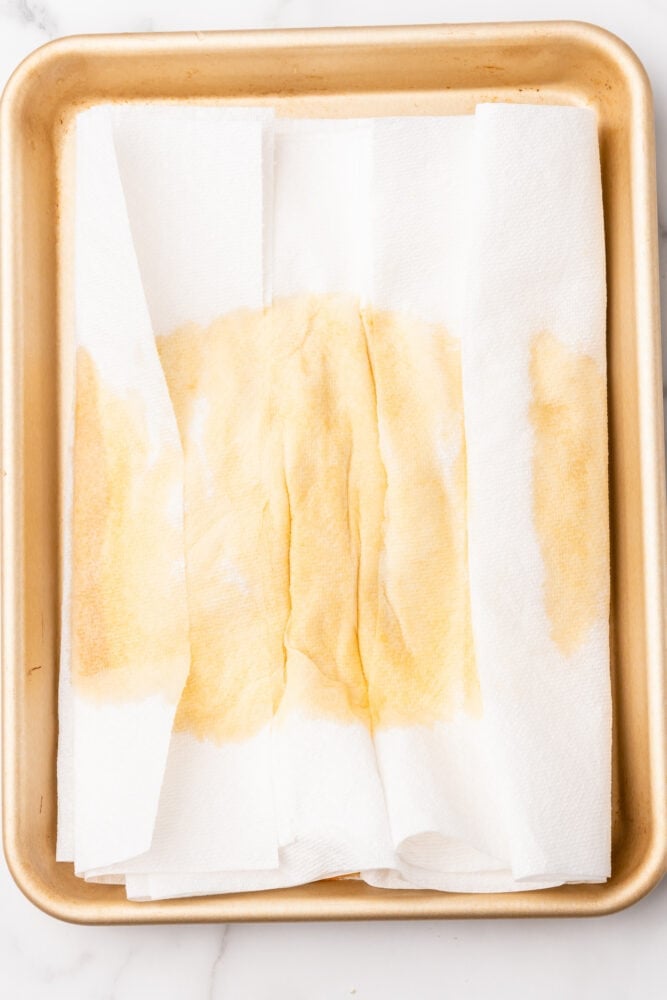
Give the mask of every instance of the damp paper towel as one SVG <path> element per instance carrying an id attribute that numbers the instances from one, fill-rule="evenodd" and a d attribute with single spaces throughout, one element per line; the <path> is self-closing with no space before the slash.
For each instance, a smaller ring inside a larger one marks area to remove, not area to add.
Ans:
<path id="1" fill-rule="evenodd" d="M 89 880 L 123 882 L 131 899 L 147 899 L 270 888 L 356 873 L 372 885 L 463 891 L 507 891 L 608 878 L 610 860 L 610 736 L 604 246 L 596 121 L 590 109 L 494 104 L 465 117 L 285 121 L 268 110 L 102 106 L 79 114 L 76 127 L 75 358 L 68 472 L 63 490 L 63 602 L 60 703 L 58 856 Z"/>

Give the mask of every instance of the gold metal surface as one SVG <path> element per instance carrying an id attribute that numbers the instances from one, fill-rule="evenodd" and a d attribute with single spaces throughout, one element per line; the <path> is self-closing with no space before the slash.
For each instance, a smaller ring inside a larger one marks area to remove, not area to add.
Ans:
<path id="1" fill-rule="evenodd" d="M 664 694 L 665 514 L 653 128 L 650 89 L 642 67 L 624 43 L 600 29 L 577 23 L 546 23 L 79 37 L 54 41 L 35 52 L 17 69 L 4 94 L 1 113 L 2 357 L 2 625 L 4 757 L 4 845 L 10 868 L 25 894 L 49 913 L 83 923 L 602 914 L 624 907 L 644 895 L 663 874 L 667 849 L 665 706 Z M 122 887 L 86 884 L 74 876 L 71 865 L 55 863 L 58 630 L 59 366 L 73 336 L 68 303 L 68 131 L 75 111 L 99 101 L 156 99 L 274 104 L 283 115 L 341 116 L 472 112 L 476 102 L 500 100 L 592 105 L 599 115 L 607 246 L 614 732 L 613 876 L 606 885 L 577 885 L 526 893 L 476 895 L 377 890 L 355 881 L 331 881 L 278 891 L 145 903 L 128 902 Z"/>

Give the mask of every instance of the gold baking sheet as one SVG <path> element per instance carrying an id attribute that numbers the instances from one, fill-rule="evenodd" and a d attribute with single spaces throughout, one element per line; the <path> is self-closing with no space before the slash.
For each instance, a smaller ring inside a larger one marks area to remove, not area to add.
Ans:
<path id="1" fill-rule="evenodd" d="M 91 923 L 603 914 L 630 904 L 648 891 L 664 873 L 666 853 L 664 647 L 665 512 L 653 125 L 650 87 L 640 63 L 622 42 L 600 29 L 580 23 L 542 23 L 76 37 L 52 42 L 31 55 L 15 72 L 4 94 L 1 113 L 2 361 L 2 599 L 4 842 L 9 866 L 22 889 L 38 906 L 62 918 Z M 591 104 L 599 115 L 607 247 L 614 731 L 613 877 L 606 885 L 578 885 L 517 894 L 479 895 L 377 890 L 355 881 L 329 881 L 285 890 L 148 903 L 129 903 L 121 886 L 87 884 L 73 876 L 72 865 L 55 863 L 59 559 L 59 363 L 71 342 L 67 286 L 69 249 L 68 134 L 75 111 L 99 101 L 158 99 L 274 104 L 284 116 L 336 116 L 470 113 L 480 100 Z"/>

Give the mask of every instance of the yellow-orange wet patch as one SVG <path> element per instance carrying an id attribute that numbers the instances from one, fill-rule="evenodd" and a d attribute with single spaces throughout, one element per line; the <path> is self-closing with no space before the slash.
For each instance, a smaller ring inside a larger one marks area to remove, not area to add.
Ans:
<path id="1" fill-rule="evenodd" d="M 191 670 L 176 716 L 175 729 L 219 742 L 248 736 L 269 721 L 282 689 L 284 666 L 283 634 L 289 605 L 289 510 L 281 459 L 282 447 L 273 409 L 271 338 L 270 318 L 262 313 L 239 312 L 219 319 L 206 329 L 189 325 L 157 341 L 185 453 L 186 553 L 190 618 Z"/>
<path id="2" fill-rule="evenodd" d="M 410 317 L 360 308 L 357 300 L 338 296 L 301 296 L 276 302 L 267 310 L 234 312 L 205 327 L 190 324 L 156 340 L 183 446 L 188 623 L 172 600 L 165 559 L 173 540 L 159 513 L 167 481 L 180 474 L 176 455 L 147 470 L 141 408 L 134 397 L 115 398 L 100 382 L 85 352 L 78 359 L 76 474 L 82 500 L 75 507 L 75 607 L 101 616 L 97 622 L 78 621 L 79 679 L 95 675 L 97 688 L 131 698 L 151 688 L 151 664 L 164 663 L 168 651 L 181 663 L 184 633 L 189 636 L 190 672 L 177 709 L 175 729 L 218 742 L 245 738 L 273 719 L 279 722 L 295 709 L 311 717 L 362 722 L 373 727 L 436 723 L 460 711 L 479 713 L 480 699 L 471 632 L 466 530 L 466 473 L 459 344 L 442 329 Z"/>
<path id="3" fill-rule="evenodd" d="M 450 717 L 458 708 L 475 715 L 481 711 L 481 698 L 475 662 L 470 609 L 467 552 L 467 496 L 460 346 L 444 329 L 388 312 L 366 314 L 367 334 L 376 387 L 380 450 L 386 473 L 386 488 L 378 564 L 378 593 L 368 594 L 367 623 L 374 621 L 372 633 L 363 635 L 373 717 L 378 725 L 428 724 Z"/>
<path id="4" fill-rule="evenodd" d="M 532 396 L 530 415 L 534 437 L 533 468 L 534 516 L 545 568 L 544 598 L 553 641 L 564 654 L 569 655 L 584 641 L 589 628 L 607 612 L 609 596 L 609 568 L 606 394 L 605 377 L 593 358 L 572 351 L 551 333 L 543 332 L 533 338 L 530 361 Z"/>
<path id="5" fill-rule="evenodd" d="M 106 387 L 86 349 L 77 351 L 72 554 L 72 681 L 84 695 L 106 701 L 125 701 L 159 693 L 173 703 L 178 699 L 189 665 L 187 597 L 185 589 L 182 515 L 173 499 L 182 493 L 183 460 L 177 439 L 152 453 L 143 401 L 137 393 L 121 397 Z"/>
<path id="6" fill-rule="evenodd" d="M 353 298 L 303 296 L 276 302 L 264 312 L 239 311 L 202 328 L 190 324 L 157 341 L 179 424 L 186 458 L 186 532 L 193 665 L 178 712 L 176 728 L 219 741 L 244 737 L 277 714 L 279 720 L 294 708 L 309 715 L 383 725 L 430 724 L 459 710 L 479 711 L 479 691 L 473 653 L 467 576 L 465 460 L 459 348 L 444 330 L 406 318 L 361 309 Z"/>

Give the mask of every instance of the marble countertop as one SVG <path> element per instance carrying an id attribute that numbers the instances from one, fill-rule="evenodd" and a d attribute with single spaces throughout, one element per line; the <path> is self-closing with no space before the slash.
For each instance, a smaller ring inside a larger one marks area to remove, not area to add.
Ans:
<path id="1" fill-rule="evenodd" d="M 169 1000 L 219 998 L 234 1000 L 423 1000 L 502 997 L 616 999 L 638 996 L 645 1000 L 667 996 L 667 879 L 647 898 L 622 914 L 586 921 L 556 920 L 216 926 L 84 927 L 65 925 L 43 914 L 23 898 L 0 859 L 0 995 L 17 1000 L 89 1000 Z M 503 0 L 299 0 L 105 0 L 0 0 L 0 86 L 24 55 L 50 38 L 75 33 L 352 24 L 519 20 L 540 18 L 590 20 L 625 38 L 644 62 L 653 85 L 656 109 L 663 315 L 667 316 L 667 68 L 663 43 L 667 33 L 667 0 Z"/>

